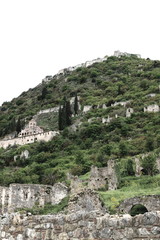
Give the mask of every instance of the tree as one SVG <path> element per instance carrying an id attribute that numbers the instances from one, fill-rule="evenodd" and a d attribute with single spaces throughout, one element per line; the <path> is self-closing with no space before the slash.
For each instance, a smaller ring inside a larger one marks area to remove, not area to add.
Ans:
<path id="1" fill-rule="evenodd" d="M 154 137 L 152 136 L 148 136 L 146 139 L 145 147 L 147 151 L 153 151 L 154 149 Z"/>
<path id="2" fill-rule="evenodd" d="M 42 98 L 43 100 L 46 96 L 48 92 L 46 86 L 44 86 L 42 90 L 41 100 Z"/>
<path id="3" fill-rule="evenodd" d="M 58 122 L 58 126 L 59 130 L 63 130 L 63 124 L 62 113 L 62 109 L 60 105 L 59 109 Z"/>
<path id="4" fill-rule="evenodd" d="M 121 157 L 126 156 L 128 153 L 128 147 L 125 142 L 123 142 L 121 141 L 119 145 L 119 152 Z"/>
<path id="5" fill-rule="evenodd" d="M 66 119 L 66 126 L 70 126 L 71 124 L 71 119 L 72 113 L 70 103 L 71 102 L 67 101 L 65 107 L 66 115 L 65 113 Z"/>
<path id="6" fill-rule="evenodd" d="M 133 168 L 133 163 L 132 159 L 128 159 L 126 165 L 126 175 L 129 176 L 134 176 L 135 174 L 135 172 Z"/>
<path id="7" fill-rule="evenodd" d="M 9 128 L 8 131 L 10 132 L 14 132 L 16 129 L 16 122 L 15 117 L 13 117 L 10 122 L 9 124 Z"/>
<path id="8" fill-rule="evenodd" d="M 59 130 L 63 130 L 66 127 L 70 125 L 71 125 L 71 116 L 72 114 L 71 109 L 70 102 L 65 99 L 67 98 L 64 98 L 63 104 L 62 108 L 60 105 L 59 112 L 58 120 Z"/>
<path id="9" fill-rule="evenodd" d="M 77 92 L 76 94 L 74 104 L 74 112 L 76 116 L 78 113 L 78 109 L 79 111 L 78 106 L 78 101 Z"/>
<path id="10" fill-rule="evenodd" d="M 16 124 L 16 131 L 18 134 L 21 130 L 21 121 L 20 117 L 19 117 Z"/>
<path id="11" fill-rule="evenodd" d="M 154 154 L 151 154 L 147 156 L 142 159 L 142 166 L 144 170 L 148 175 L 153 176 L 155 174 L 156 170 L 156 158 Z"/>

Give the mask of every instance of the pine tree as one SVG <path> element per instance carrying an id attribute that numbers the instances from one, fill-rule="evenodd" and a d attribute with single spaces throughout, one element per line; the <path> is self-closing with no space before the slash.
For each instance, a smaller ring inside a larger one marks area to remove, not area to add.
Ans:
<path id="1" fill-rule="evenodd" d="M 78 113 L 78 109 L 79 111 L 78 106 L 78 101 L 77 92 L 76 94 L 74 104 L 74 112 L 76 116 Z"/>

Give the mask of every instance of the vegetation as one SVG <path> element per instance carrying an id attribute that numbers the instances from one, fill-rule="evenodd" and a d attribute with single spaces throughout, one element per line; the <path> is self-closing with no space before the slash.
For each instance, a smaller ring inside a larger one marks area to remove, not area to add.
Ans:
<path id="1" fill-rule="evenodd" d="M 115 159 L 118 167 L 118 172 L 121 183 L 117 191 L 100 192 L 102 197 L 112 212 L 123 199 L 141 194 L 148 194 L 159 193 L 158 189 L 159 185 L 159 172 L 156 167 L 156 160 L 159 156 L 160 146 L 160 112 L 150 113 L 144 112 L 143 108 L 153 104 L 160 105 L 160 61 L 153 61 L 149 59 L 140 59 L 133 55 L 130 57 L 110 57 L 105 61 L 101 63 L 96 63 L 86 68 L 79 68 L 72 72 L 67 71 L 64 75 L 54 76 L 50 82 L 40 84 L 35 88 L 21 94 L 18 98 L 14 98 L 11 102 L 4 102 L 0 108 L 0 137 L 2 138 L 8 134 L 13 133 L 18 134 L 26 122 L 36 115 L 38 124 L 46 130 L 60 130 L 61 134 L 49 142 L 37 142 L 31 145 L 10 147 L 5 150 L 0 148 L 0 185 L 8 186 L 11 183 L 29 183 L 52 184 L 58 181 L 66 181 L 66 173 L 69 172 L 75 175 L 83 175 L 87 176 L 92 164 L 101 167 L 106 166 L 109 159 Z M 136 169 L 134 160 L 137 155 L 140 159 L 143 170 L 143 176 L 139 178 L 134 177 Z M 41 110 L 51 108 L 60 106 L 59 113 L 43 114 L 35 115 Z M 88 105 L 92 106 L 91 110 L 84 114 L 79 108 L 79 103 L 82 107 Z M 20 158 L 21 152 L 26 149 L 30 152 L 29 159 Z M 135 110 L 131 117 L 126 117 L 126 109 L 130 107 Z M 78 131 L 72 131 L 71 125 L 79 123 Z M 108 115 L 112 120 L 106 124 L 102 123 L 102 118 L 107 119 Z M 125 107 L 120 104 L 112 105 L 117 102 L 127 102 Z M 141 158 L 142 154 L 146 157 Z M 72 103 L 69 100 L 74 99 Z M 130 185 L 126 185 L 128 181 Z"/>
<path id="2" fill-rule="evenodd" d="M 125 199 L 130 198 L 137 196 L 149 195 L 153 194 L 160 195 L 160 176 L 159 174 L 152 177 L 145 175 L 147 176 L 135 177 L 125 177 L 121 179 L 121 183 L 118 190 L 112 191 L 99 191 L 100 195 L 106 206 L 109 209 L 110 213 L 115 213 L 117 208 L 121 202 Z"/>
<path id="3" fill-rule="evenodd" d="M 16 211 L 25 212 L 29 212 L 34 215 L 41 215 L 54 214 L 58 213 L 62 211 L 67 207 L 69 199 L 69 197 L 65 197 L 65 199 L 64 197 L 60 203 L 55 205 L 47 204 L 43 207 L 38 207 L 40 206 L 36 205 L 32 208 L 27 208 L 19 209 Z"/>

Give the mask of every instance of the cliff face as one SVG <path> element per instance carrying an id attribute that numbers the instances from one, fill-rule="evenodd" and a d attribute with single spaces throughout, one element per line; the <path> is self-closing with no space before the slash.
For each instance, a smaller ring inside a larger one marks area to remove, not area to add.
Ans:
<path id="1" fill-rule="evenodd" d="M 16 214 L 12 214 L 7 216 L 1 216 L 0 223 L 1 221 L 0 230 L 0 239 L 3 240 L 69 240 L 92 239 L 96 240 L 100 239 L 111 240 L 117 240 L 121 239 L 125 240 L 160 239 L 160 212 L 150 212 L 140 215 L 133 217 L 129 215 L 119 216 L 112 216 L 108 214 L 98 216 L 97 212 L 95 211 L 88 213 L 81 212 L 79 212 L 67 215 L 60 214 L 58 215 L 34 216 L 29 216 Z"/>

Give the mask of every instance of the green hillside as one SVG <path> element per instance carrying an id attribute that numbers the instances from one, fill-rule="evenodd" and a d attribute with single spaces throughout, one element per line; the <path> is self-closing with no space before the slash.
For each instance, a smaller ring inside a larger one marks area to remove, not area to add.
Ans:
<path id="1" fill-rule="evenodd" d="M 3 103 L 0 109 L 0 136 L 2 139 L 5 135 L 15 131 L 19 118 L 23 128 L 25 122 L 29 120 L 41 110 L 62 106 L 64 103 L 77 96 L 80 98 L 79 102 L 82 108 L 78 110 L 78 114 L 75 114 L 74 106 L 71 106 L 72 113 L 71 124 L 69 124 L 62 130 L 60 135 L 55 137 L 52 141 L 36 143 L 30 145 L 9 147 L 5 150 L 0 148 L 0 161 L 1 165 L 0 174 L 0 185 L 7 185 L 11 183 L 32 183 L 53 184 L 58 181 L 65 181 L 67 172 L 77 175 L 83 175 L 87 173 L 92 165 L 102 167 L 107 165 L 108 159 L 115 159 L 120 182 L 119 188 L 124 187 L 124 178 L 135 175 L 135 156 L 150 153 L 149 158 L 146 157 L 141 161 L 144 168 L 144 174 L 151 176 L 159 173 L 155 166 L 155 159 L 159 156 L 160 146 L 160 112 L 144 112 L 144 107 L 155 104 L 160 106 L 160 61 L 153 61 L 149 59 L 145 59 L 137 58 L 134 54 L 129 57 L 122 57 L 118 58 L 113 56 L 101 63 L 96 63 L 88 67 L 78 68 L 72 72 L 67 72 L 63 75 L 55 76 L 48 82 L 44 82 L 35 88 L 21 94 L 18 98 L 14 98 L 11 102 L 7 102 Z M 46 130 L 56 130 L 59 128 L 58 119 L 58 113 L 51 113 L 47 115 L 43 114 L 37 116 L 37 123 Z M 28 159 L 24 159 L 19 157 L 21 153 L 25 149 L 29 150 L 30 154 Z M 130 117 L 126 117 L 126 110 L 131 107 L 134 111 Z M 91 106 L 91 109 L 85 113 L 83 111 L 84 106 Z M 108 117 L 112 118 L 109 123 L 103 123 L 102 119 L 107 119 Z M 72 125 L 78 123 L 77 131 L 73 131 Z M 124 106 L 115 102 L 125 102 Z M 14 156 L 17 156 L 16 161 Z"/>

